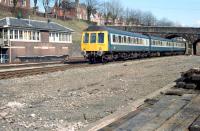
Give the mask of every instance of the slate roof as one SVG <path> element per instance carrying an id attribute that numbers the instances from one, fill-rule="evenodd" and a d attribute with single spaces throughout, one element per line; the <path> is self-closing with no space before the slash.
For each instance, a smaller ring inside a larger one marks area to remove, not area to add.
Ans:
<path id="1" fill-rule="evenodd" d="M 41 30 L 47 31 L 64 32 L 75 32 L 72 29 L 65 27 L 57 23 L 53 22 L 42 21 L 34 20 L 25 19 L 21 19 L 10 17 L 5 17 L 7 18 L 0 19 L 0 27 L 5 27 L 3 28 L 7 27 L 18 28 L 28 29 Z"/>

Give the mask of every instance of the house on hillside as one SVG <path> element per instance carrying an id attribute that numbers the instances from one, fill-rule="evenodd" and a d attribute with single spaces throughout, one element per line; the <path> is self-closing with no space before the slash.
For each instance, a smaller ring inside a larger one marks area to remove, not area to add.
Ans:
<path id="1" fill-rule="evenodd" d="M 42 61 L 63 60 L 68 54 L 68 47 L 72 42 L 72 34 L 73 30 L 56 23 L 48 21 L 41 21 L 25 19 L 20 19 L 9 17 L 5 17 L 7 18 L 0 19 L 0 62 L 3 63 L 8 62 L 12 63 L 17 62 L 29 62 Z"/>
<path id="2" fill-rule="evenodd" d="M 98 25 L 105 25 L 105 20 L 102 14 L 97 12 L 97 13 L 91 15 L 91 17 L 90 17 L 92 22 L 96 23 Z"/>
<path id="3" fill-rule="evenodd" d="M 52 10 L 52 14 L 58 17 L 60 17 L 68 19 L 76 19 L 87 20 L 87 9 L 85 5 L 84 4 L 80 4 L 79 1 L 80 0 L 75 0 L 75 2 L 71 2 L 67 3 L 67 2 L 63 0 L 59 6 L 58 3 L 55 4 Z"/>
<path id="4" fill-rule="evenodd" d="M 18 0 L 17 7 L 23 8 L 30 9 L 30 0 Z M 13 1 L 15 0 L 0 0 L 0 5 L 6 6 L 9 7 L 13 7 L 13 3 L 14 5 Z"/>

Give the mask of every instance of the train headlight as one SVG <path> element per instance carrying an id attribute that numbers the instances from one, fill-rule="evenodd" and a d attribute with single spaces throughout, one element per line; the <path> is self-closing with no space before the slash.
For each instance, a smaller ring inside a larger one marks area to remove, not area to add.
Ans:
<path id="1" fill-rule="evenodd" d="M 84 50 L 80 53 L 84 56 L 88 55 L 87 54 L 85 50 Z"/>
<path id="2" fill-rule="evenodd" d="M 98 56 L 102 56 L 103 55 L 103 51 L 99 49 L 99 51 L 97 53 Z"/>

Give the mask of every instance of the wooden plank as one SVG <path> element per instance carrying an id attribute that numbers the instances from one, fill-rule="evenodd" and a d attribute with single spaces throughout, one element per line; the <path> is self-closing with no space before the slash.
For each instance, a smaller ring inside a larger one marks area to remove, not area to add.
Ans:
<path id="1" fill-rule="evenodd" d="M 167 121 L 160 127 L 155 131 L 184 131 L 188 130 L 189 127 L 193 122 L 200 114 L 200 95 L 199 95 L 195 98 L 186 106 L 179 112 Z"/>
<path id="2" fill-rule="evenodd" d="M 135 131 L 140 130 L 143 128 L 145 128 L 144 126 L 148 124 L 151 120 L 155 120 L 156 122 L 156 118 L 162 113 L 163 120 L 164 119 L 166 119 L 170 117 L 170 115 L 175 113 L 176 112 L 187 103 L 185 100 L 180 100 L 182 98 L 179 96 L 164 96 L 158 101 L 160 102 L 155 103 L 153 106 L 149 107 L 145 110 L 131 119 L 127 121 L 121 125 L 116 129 L 115 129 L 116 131 L 121 130 L 131 130 Z M 169 114 L 163 111 L 166 111 L 172 104 L 174 108 L 176 103 L 177 105 L 177 109 L 174 111 L 168 112 Z M 159 124 L 155 124 L 153 127 L 153 129 L 160 126 L 163 122 L 164 120 Z M 179 99 L 180 101 L 176 101 Z M 149 124 L 148 127 L 150 126 Z M 153 121 L 152 123 L 154 123 Z"/>
<path id="3" fill-rule="evenodd" d="M 200 131 L 200 115 L 191 126 L 190 125 L 189 131 Z"/>
<path id="4" fill-rule="evenodd" d="M 178 99 L 171 104 L 170 106 L 163 110 L 160 114 L 150 121 L 145 125 L 141 128 L 139 129 L 142 131 L 153 131 L 160 127 L 162 124 L 178 112 L 186 105 L 188 104 L 190 100 L 195 96 L 193 95 L 189 95 L 192 97 L 186 97 L 186 99 L 184 95 L 181 99 Z"/>
<path id="5" fill-rule="evenodd" d="M 143 98 L 137 100 L 132 103 L 125 109 L 120 110 L 111 115 L 108 116 L 96 122 L 91 124 L 85 128 L 83 129 L 80 130 L 82 131 L 95 131 L 99 130 L 104 127 L 116 121 L 130 113 L 137 110 L 137 108 L 143 104 L 146 99 L 149 99 L 154 97 L 160 94 L 160 92 L 163 92 L 175 86 L 177 84 L 174 82 L 170 84 L 169 84 L 161 89 L 156 91 L 153 93 L 147 96 L 146 96 Z"/>

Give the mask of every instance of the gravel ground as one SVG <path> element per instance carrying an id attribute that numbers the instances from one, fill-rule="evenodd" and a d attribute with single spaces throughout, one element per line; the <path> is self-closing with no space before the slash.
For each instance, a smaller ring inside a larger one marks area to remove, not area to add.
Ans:
<path id="1" fill-rule="evenodd" d="M 128 104 L 153 92 L 159 89 L 177 79 L 180 75 L 180 73 L 194 67 L 199 67 L 200 63 L 200 57 L 196 56 L 177 56 L 173 57 L 154 58 L 150 59 L 130 61 L 122 63 L 112 63 L 95 67 L 91 67 L 75 69 L 71 69 L 66 71 L 48 74 L 0 81 L 0 130 L 6 131 L 15 130 L 45 130 L 72 131 L 77 130 L 86 126 L 90 123 L 94 122 L 112 113 L 121 108 L 125 108 Z"/>

